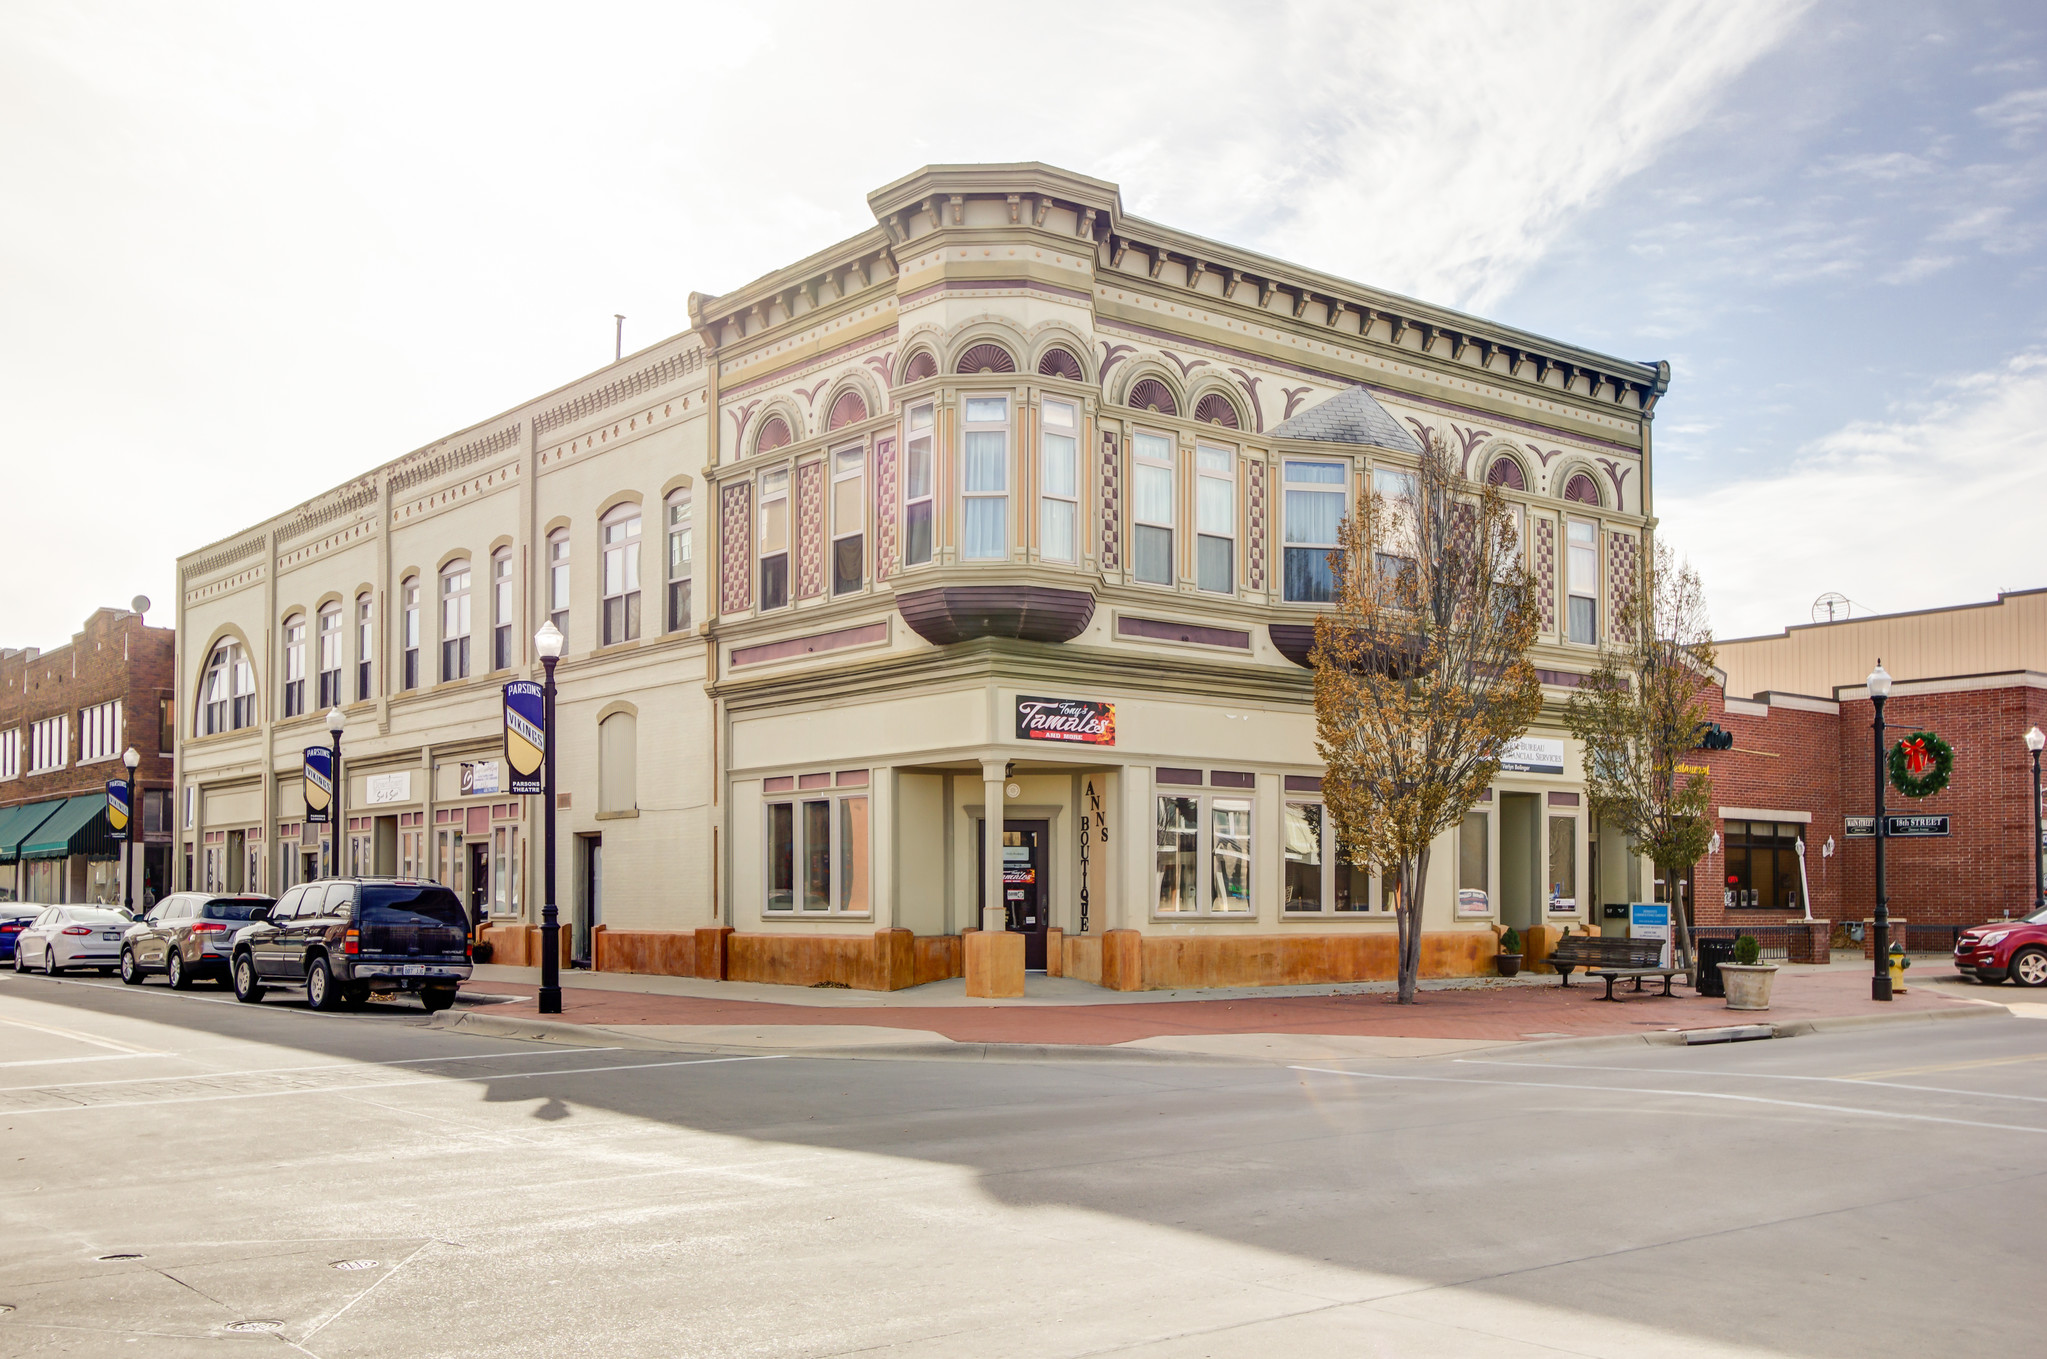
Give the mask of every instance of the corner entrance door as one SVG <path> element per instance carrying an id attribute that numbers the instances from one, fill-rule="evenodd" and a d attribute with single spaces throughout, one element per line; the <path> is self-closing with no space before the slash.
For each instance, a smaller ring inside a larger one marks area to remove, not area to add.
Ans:
<path id="1" fill-rule="evenodd" d="M 1044 820 L 1003 822 L 1003 876 L 1007 929 L 1024 935 L 1026 970 L 1044 971 L 1046 966 L 1049 919 L 1047 883 L 1049 851 L 1049 822 Z M 985 883 L 985 858 L 977 880 Z"/>

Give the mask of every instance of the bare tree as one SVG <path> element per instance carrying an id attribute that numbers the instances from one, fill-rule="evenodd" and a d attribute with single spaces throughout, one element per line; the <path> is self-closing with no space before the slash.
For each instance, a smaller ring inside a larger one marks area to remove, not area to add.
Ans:
<path id="1" fill-rule="evenodd" d="M 1690 879 L 1710 840 L 1711 776 L 1684 766 L 1708 720 L 1707 689 L 1715 680 L 1715 650 L 1698 573 L 1659 540 L 1645 557 L 1643 577 L 1628 597 L 1617 600 L 1615 640 L 1603 646 L 1598 670 L 1573 695 L 1566 712 L 1567 726 L 1586 747 L 1589 804 L 1592 815 L 1627 834 L 1670 886 L 1683 966 L 1692 974 L 1694 951 L 1677 884 Z"/>
<path id="2" fill-rule="evenodd" d="M 1327 769 L 1323 792 L 1343 853 L 1353 864 L 1373 866 L 1394 896 L 1398 927 L 1398 1000 L 1413 1004 L 1420 961 L 1421 922 L 1432 844 L 1457 825 L 1498 775 L 1503 747 L 1526 731 L 1541 707 L 1540 683 L 1527 654 L 1538 630 L 1530 579 L 1521 564 L 1518 529 L 1497 487 L 1473 485 L 1456 471 L 1440 440 L 1431 436 L 1405 491 L 1390 499 L 1366 485 L 1339 532 L 1339 551 L 1330 556 L 1336 579 L 1335 608 L 1317 619 L 1314 660 L 1318 747 Z"/>

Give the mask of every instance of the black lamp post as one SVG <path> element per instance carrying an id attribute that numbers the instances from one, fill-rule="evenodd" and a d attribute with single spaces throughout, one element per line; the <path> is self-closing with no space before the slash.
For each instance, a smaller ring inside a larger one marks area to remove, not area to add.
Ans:
<path id="1" fill-rule="evenodd" d="M 342 769 L 341 736 L 344 724 L 344 715 L 336 705 L 327 713 L 327 727 L 330 733 L 331 745 L 330 775 L 332 779 L 328 878 L 339 877 L 342 865 L 342 839 L 346 828 L 344 802 L 345 782 Z"/>
<path id="2" fill-rule="evenodd" d="M 127 838 L 123 846 L 126 865 L 123 887 L 123 906 L 129 908 L 131 914 L 139 914 L 134 907 L 142 905 L 142 895 L 135 885 L 137 854 L 141 838 L 139 821 L 141 796 L 137 788 L 136 776 L 140 760 L 139 752 L 131 746 L 124 751 L 122 759 L 127 773 L 128 795 L 129 800 Z M 2037 809 L 2037 781 L 2038 755 L 2036 750 L 2034 759 L 2036 774 L 2036 792 L 2035 801 Z"/>
<path id="3" fill-rule="evenodd" d="M 544 847 L 541 982 L 536 1001 L 539 1014 L 561 1014 L 562 1004 L 559 971 L 559 925 L 555 894 L 555 749 L 557 738 L 555 719 L 555 668 L 566 640 L 550 619 L 542 625 L 534 637 L 535 649 L 543 664 L 543 799 L 542 812 Z"/>
<path id="4" fill-rule="evenodd" d="M 2043 849 L 2041 803 L 2041 761 L 2043 748 L 2047 748 L 2047 737 L 2037 725 L 2028 730 L 2024 739 L 2031 756 L 2033 829 L 2030 856 L 2033 862 L 2035 882 L 2034 911 L 2047 905 L 2047 883 L 2043 883 Z"/>
<path id="5" fill-rule="evenodd" d="M 1874 708 L 1875 802 L 1875 861 L 1873 933 L 1874 974 L 1872 981 L 1872 999 L 1887 1003 L 1893 999 L 1888 959 L 1888 927 L 1886 861 L 1887 820 L 1886 813 L 1887 760 L 1886 756 L 1884 710 L 1892 680 L 1880 662 L 1868 678 L 1867 685 Z"/>

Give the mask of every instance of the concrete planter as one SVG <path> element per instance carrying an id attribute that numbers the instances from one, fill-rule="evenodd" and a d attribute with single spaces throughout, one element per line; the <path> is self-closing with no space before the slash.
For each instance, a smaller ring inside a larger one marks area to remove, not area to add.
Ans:
<path id="1" fill-rule="evenodd" d="M 1774 975 L 1778 968 L 1773 964 L 1750 964 L 1721 963 L 1719 969 L 1724 981 L 1726 997 L 1725 1008 L 1734 1010 L 1761 1011 L 1769 1009 Z"/>

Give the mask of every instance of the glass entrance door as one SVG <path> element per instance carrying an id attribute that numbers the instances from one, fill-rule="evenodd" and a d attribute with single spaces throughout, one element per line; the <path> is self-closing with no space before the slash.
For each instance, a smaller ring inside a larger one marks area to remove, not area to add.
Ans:
<path id="1" fill-rule="evenodd" d="M 1008 931 L 1024 935 L 1026 971 L 1045 971 L 1047 964 L 1049 917 L 1048 875 L 1049 859 L 1049 821 L 1005 821 L 1003 835 L 1003 892 Z M 977 875 L 977 881 L 985 882 L 985 873 Z"/>

